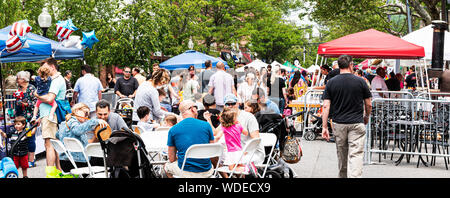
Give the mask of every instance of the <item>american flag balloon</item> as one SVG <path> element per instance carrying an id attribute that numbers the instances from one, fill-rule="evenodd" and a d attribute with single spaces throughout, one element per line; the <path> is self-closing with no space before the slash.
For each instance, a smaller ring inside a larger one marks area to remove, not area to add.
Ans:
<path id="1" fill-rule="evenodd" d="M 25 47 L 29 47 L 26 44 L 26 38 L 21 36 L 15 35 L 14 36 L 10 35 L 9 34 L 8 39 L 6 42 L 6 48 L 7 52 L 12 53 L 12 52 L 16 52 Z"/>
<path id="2" fill-rule="evenodd" d="M 8 33 L 8 38 L 6 42 L 6 51 L 10 53 L 18 51 L 23 48 L 28 46 L 26 43 L 26 39 L 25 35 L 29 32 L 30 32 L 32 28 L 27 24 L 29 23 L 25 20 L 17 22 L 16 22 L 12 25 L 9 35 Z"/>
<path id="3" fill-rule="evenodd" d="M 69 19 L 65 21 L 58 21 L 58 23 L 56 25 L 56 35 L 60 41 L 64 41 L 64 40 L 68 39 L 72 32 L 78 30 L 73 24 L 71 19 Z"/>
<path id="4" fill-rule="evenodd" d="M 11 30 L 10 31 L 10 35 L 14 36 L 15 35 L 22 36 L 22 37 L 26 35 L 26 34 L 32 30 L 32 27 L 28 25 L 28 22 L 26 21 L 18 21 L 20 22 L 15 22 L 12 26 Z"/>

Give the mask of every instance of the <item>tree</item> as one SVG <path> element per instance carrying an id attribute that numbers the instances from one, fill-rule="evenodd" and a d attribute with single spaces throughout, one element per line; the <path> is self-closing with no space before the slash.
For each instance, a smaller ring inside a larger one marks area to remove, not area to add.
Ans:
<path id="1" fill-rule="evenodd" d="M 306 0 L 311 6 L 306 11 L 302 13 L 300 18 L 310 14 L 310 18 L 325 28 L 322 29 L 330 33 L 328 39 L 332 39 L 371 28 L 390 33 L 397 36 L 403 36 L 408 34 L 406 17 L 407 13 L 406 0 L 392 0 L 388 3 L 384 0 L 344 0 L 340 1 L 326 0 Z M 440 19 L 440 0 L 409 0 L 411 15 L 412 26 L 417 29 L 422 25 L 430 25 L 431 21 Z"/>

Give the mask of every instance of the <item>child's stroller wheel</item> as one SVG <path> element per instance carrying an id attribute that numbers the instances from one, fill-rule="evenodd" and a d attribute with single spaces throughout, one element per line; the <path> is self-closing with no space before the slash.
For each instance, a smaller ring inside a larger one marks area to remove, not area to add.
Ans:
<path id="1" fill-rule="evenodd" d="M 264 178 L 282 178 L 282 176 L 277 172 L 268 170 L 265 175 Z"/>
<path id="2" fill-rule="evenodd" d="M 308 141 L 312 141 L 315 140 L 316 136 L 316 135 L 315 133 L 311 131 L 307 131 L 307 132 L 304 133 L 306 134 L 303 134 L 304 139 Z"/>

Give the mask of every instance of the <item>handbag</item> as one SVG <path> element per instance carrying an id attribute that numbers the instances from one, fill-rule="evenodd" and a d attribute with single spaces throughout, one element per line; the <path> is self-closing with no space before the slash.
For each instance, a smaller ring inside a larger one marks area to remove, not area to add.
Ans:
<path id="1" fill-rule="evenodd" d="M 284 148 L 281 154 L 282 159 L 287 163 L 294 164 L 300 161 L 301 157 L 303 156 L 302 151 L 302 149 L 299 141 L 298 138 L 292 137 L 294 136 L 288 136 L 286 142 L 285 140 Z"/>

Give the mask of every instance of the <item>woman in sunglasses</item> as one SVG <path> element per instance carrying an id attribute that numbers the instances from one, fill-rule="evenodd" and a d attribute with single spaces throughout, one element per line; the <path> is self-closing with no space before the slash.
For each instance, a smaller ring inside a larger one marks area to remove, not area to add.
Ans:
<path id="1" fill-rule="evenodd" d="M 55 136 L 63 143 L 64 138 L 68 137 L 77 139 L 85 146 L 89 143 L 94 141 L 88 137 L 88 133 L 91 132 L 98 126 L 101 128 L 105 127 L 108 125 L 106 121 L 99 119 L 89 119 L 89 115 L 90 111 L 89 107 L 85 104 L 81 103 L 76 103 L 72 108 L 72 113 L 66 115 L 66 121 L 61 123 L 61 127 Z M 64 172 L 68 172 L 74 168 L 69 160 L 65 154 L 61 154 L 59 158 L 61 166 Z M 81 153 L 71 153 L 78 167 L 86 167 L 87 165 L 86 161 Z"/>

